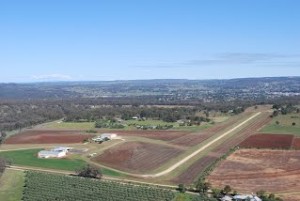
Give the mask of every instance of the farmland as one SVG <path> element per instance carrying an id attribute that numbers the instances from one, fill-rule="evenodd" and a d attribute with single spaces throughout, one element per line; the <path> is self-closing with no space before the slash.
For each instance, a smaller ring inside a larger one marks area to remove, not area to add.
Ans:
<path id="1" fill-rule="evenodd" d="M 298 136 L 300 136 L 300 116 L 297 112 L 296 114 L 292 113 L 294 114 L 280 115 L 279 115 L 273 118 L 271 122 L 264 127 L 260 132 L 264 133 L 279 134 L 292 134 Z M 294 122 L 294 126 L 293 124 Z"/>
<path id="2" fill-rule="evenodd" d="M 290 149 L 292 146 L 294 140 L 294 136 L 293 135 L 277 134 L 257 134 L 249 137 L 242 142 L 241 142 L 239 146 L 245 148 L 261 148 L 280 149 Z M 295 146 L 297 146 L 297 142 L 295 142 Z"/>
<path id="3" fill-rule="evenodd" d="M 70 143 L 81 143 L 85 140 L 94 136 L 96 135 L 84 134 L 80 133 L 82 132 L 74 131 L 68 131 L 48 130 L 25 130 L 25 131 L 19 134 L 13 136 L 9 138 L 4 142 L 7 144 L 49 144 Z"/>
<path id="4" fill-rule="evenodd" d="M 155 187 L 137 185 L 113 182 L 111 181 L 103 181 L 74 177 L 41 173 L 33 172 L 28 172 L 26 176 L 26 185 L 23 198 L 24 201 L 41 200 L 68 200 L 72 201 L 75 200 L 90 201 L 94 200 L 129 201 L 138 201 L 142 200 L 149 201 L 164 201 L 168 200 L 171 201 L 175 197 L 175 193 L 169 190 Z"/>
<path id="5" fill-rule="evenodd" d="M 270 121 L 268 114 L 269 113 L 265 113 L 258 118 L 257 117 L 255 121 L 253 121 L 241 130 L 237 132 L 234 136 L 234 137 L 229 138 L 222 143 L 215 147 L 205 155 L 197 160 L 192 164 L 183 172 L 173 179 L 173 182 L 180 182 L 188 184 L 192 183 L 194 180 L 198 178 L 200 174 L 204 172 L 208 166 L 212 164 L 219 158 L 230 151 L 230 149 L 231 149 L 236 146 L 245 139 L 249 136 L 255 131 L 259 129 L 265 124 Z"/>
<path id="6" fill-rule="evenodd" d="M 160 166 L 164 163 L 183 152 L 182 150 L 171 147 L 154 144 L 139 142 L 127 142 L 111 149 L 105 151 L 103 154 L 93 158 L 93 160 L 111 167 L 125 171 L 137 173 L 144 173 L 152 170 Z"/>
<path id="7" fill-rule="evenodd" d="M 24 172 L 20 171 L 19 171 L 8 169 L 7 168 L 2 176 L 0 176 L 0 201 L 16 201 L 21 200 L 23 191 L 24 181 L 25 176 Z"/>
<path id="8" fill-rule="evenodd" d="M 300 195 L 299 191 L 300 187 L 299 181 L 300 177 L 300 151 L 296 150 L 276 150 L 254 149 L 241 149 L 229 156 L 226 160 L 221 162 L 208 178 L 208 181 L 211 182 L 214 187 L 222 187 L 225 185 L 230 185 L 231 187 L 239 192 L 249 193 L 256 192 L 260 190 L 276 193 L 285 200 L 290 201 L 297 201 L 300 199 Z"/>
<path id="9" fill-rule="evenodd" d="M 295 149 L 300 149 L 300 138 L 296 137 L 298 138 L 295 137 L 292 144 L 292 148 Z"/>
<path id="10" fill-rule="evenodd" d="M 45 159 L 37 158 L 37 154 L 40 149 L 29 149 L 27 150 L 22 150 L 10 151 L 0 152 L 0 157 L 3 157 L 9 160 L 13 165 L 28 166 L 46 168 L 51 169 L 66 170 L 73 171 L 85 165 L 86 164 L 83 160 L 77 159 L 67 158 L 69 159 Z"/>

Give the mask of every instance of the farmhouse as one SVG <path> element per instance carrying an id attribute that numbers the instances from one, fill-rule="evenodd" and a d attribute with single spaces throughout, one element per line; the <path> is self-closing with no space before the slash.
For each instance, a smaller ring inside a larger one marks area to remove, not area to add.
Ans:
<path id="1" fill-rule="evenodd" d="M 68 147 L 56 147 L 56 148 L 49 150 L 43 150 L 38 153 L 38 157 L 41 158 L 61 158 L 66 156 L 68 151 L 72 148 Z"/>
<path id="2" fill-rule="evenodd" d="M 101 133 L 101 138 L 105 139 L 106 138 L 110 139 L 109 140 L 113 139 L 117 137 L 117 134 L 111 133 L 103 133 L 102 135 Z"/>
<path id="3" fill-rule="evenodd" d="M 117 134 L 111 133 L 105 133 L 101 134 L 101 135 L 94 138 L 92 140 L 96 142 L 103 142 L 109 140 L 111 140 L 117 137 Z"/>

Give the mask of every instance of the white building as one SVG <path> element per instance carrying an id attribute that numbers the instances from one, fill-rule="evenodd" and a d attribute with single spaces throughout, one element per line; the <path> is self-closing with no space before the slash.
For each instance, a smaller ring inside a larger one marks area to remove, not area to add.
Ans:
<path id="1" fill-rule="evenodd" d="M 41 158 L 61 158 L 66 156 L 68 152 L 71 148 L 69 147 L 56 147 L 56 148 L 49 150 L 43 150 L 39 152 L 38 153 L 38 157 Z"/>
<path id="2" fill-rule="evenodd" d="M 235 195 L 234 197 L 233 195 L 233 200 L 236 201 L 249 201 L 247 200 L 252 201 L 262 201 L 260 198 L 254 195 Z"/>
<path id="3" fill-rule="evenodd" d="M 102 140 L 103 139 L 107 138 L 111 140 L 112 139 L 116 138 L 117 136 L 117 134 L 111 133 L 104 133 L 102 134 L 101 135 Z"/>
<path id="4" fill-rule="evenodd" d="M 117 134 L 111 133 L 105 133 L 101 134 L 101 135 L 91 139 L 94 141 L 97 142 L 102 142 L 110 140 L 117 138 Z"/>

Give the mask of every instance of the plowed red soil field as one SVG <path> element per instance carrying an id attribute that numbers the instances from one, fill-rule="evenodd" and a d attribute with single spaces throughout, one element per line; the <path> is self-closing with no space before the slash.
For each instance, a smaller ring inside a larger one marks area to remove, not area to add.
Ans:
<path id="1" fill-rule="evenodd" d="M 276 134 L 257 134 L 249 137 L 241 143 L 240 144 L 239 146 L 243 148 L 261 148 L 280 149 L 290 149 L 292 145 L 294 139 L 294 135 Z"/>
<path id="2" fill-rule="evenodd" d="M 127 142 L 125 143 L 107 150 L 102 154 L 92 159 L 92 160 L 100 163 L 107 166 L 117 169 L 134 173 L 145 173 L 149 171 L 153 170 L 159 167 L 166 162 L 182 153 L 183 150 L 172 147 L 155 144 L 150 143 L 138 142 Z"/>
<path id="3" fill-rule="evenodd" d="M 28 130 L 21 133 L 8 138 L 9 139 L 5 140 L 5 144 L 44 144 L 75 143 L 80 143 L 84 141 L 84 140 L 92 137 L 95 135 L 83 134 L 78 133 L 80 132 L 72 131 L 65 131 L 45 130 Z"/>
<path id="4" fill-rule="evenodd" d="M 111 133 L 116 133 L 121 136 L 130 136 L 145 137 L 147 138 L 160 140 L 167 141 L 173 140 L 177 138 L 179 138 L 186 135 L 190 133 L 191 132 L 183 131 L 153 131 L 135 130 L 130 131 L 122 130 L 102 130 L 100 131 Z"/>
<path id="5" fill-rule="evenodd" d="M 195 180 L 196 180 L 198 175 L 202 172 L 211 164 L 216 160 L 225 154 L 232 148 L 236 146 L 248 137 L 261 128 L 271 120 L 268 114 L 265 114 L 258 118 L 255 121 L 251 123 L 240 131 L 233 137 L 232 137 L 214 149 L 207 155 L 203 157 L 198 160 L 193 164 L 185 171 L 177 177 L 176 178 L 172 180 L 172 182 L 177 183 L 181 183 L 190 184 Z"/>
<path id="6" fill-rule="evenodd" d="M 226 185 L 230 185 L 234 189 L 242 193 L 249 193 L 256 192 L 260 190 L 276 193 L 286 201 L 300 201 L 300 150 L 275 150 L 253 149 L 242 149 L 237 151 L 219 164 L 218 166 L 211 174 L 208 178 L 208 181 L 213 185 L 211 186 L 221 188 Z"/>
<path id="7" fill-rule="evenodd" d="M 292 148 L 295 149 L 300 149 L 300 138 L 297 138 L 295 136 L 292 144 Z"/>

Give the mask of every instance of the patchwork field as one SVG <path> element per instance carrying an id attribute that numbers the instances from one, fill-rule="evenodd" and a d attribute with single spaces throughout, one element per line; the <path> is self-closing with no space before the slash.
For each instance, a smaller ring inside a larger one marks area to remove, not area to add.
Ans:
<path id="1" fill-rule="evenodd" d="M 149 143 L 139 142 L 127 142 L 111 149 L 107 150 L 102 154 L 92 159 L 92 160 L 100 163 L 107 166 L 124 171 L 136 173 L 145 173 L 149 171 L 153 170 L 159 167 L 171 159 L 177 156 L 183 152 L 183 150 L 172 147 Z"/>
<path id="2" fill-rule="evenodd" d="M 215 187 L 223 188 L 226 185 L 230 185 L 231 187 L 239 192 L 248 193 L 256 192 L 260 190 L 264 190 L 268 192 L 274 192 L 284 199 L 286 201 L 300 201 L 300 183 L 298 182 L 300 179 L 300 150 L 275 150 L 253 149 L 242 149 L 235 152 L 224 161 L 222 161 L 207 179 Z"/>
<path id="3" fill-rule="evenodd" d="M 199 174 L 202 172 L 210 165 L 219 158 L 230 151 L 230 149 L 236 146 L 248 137 L 252 135 L 253 133 L 254 132 L 258 130 L 263 126 L 270 121 L 269 115 L 266 113 L 261 116 L 241 130 L 236 134 L 232 137 L 228 139 L 218 146 L 212 150 L 206 155 L 202 157 L 196 161 L 183 172 L 175 178 L 172 181 L 176 183 L 180 182 L 182 183 L 189 184 L 191 183 L 198 178 Z"/>
<path id="4" fill-rule="evenodd" d="M 86 134 L 82 134 L 81 132 L 75 131 L 70 131 L 48 130 L 27 130 L 19 134 L 15 135 L 14 135 L 5 140 L 5 144 L 50 144 L 71 143 L 81 143 L 85 140 L 94 136 L 96 135 Z"/>

